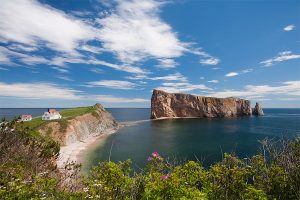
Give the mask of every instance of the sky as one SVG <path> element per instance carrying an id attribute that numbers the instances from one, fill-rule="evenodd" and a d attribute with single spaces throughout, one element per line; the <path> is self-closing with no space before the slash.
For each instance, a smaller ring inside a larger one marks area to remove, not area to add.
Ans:
<path id="1" fill-rule="evenodd" d="M 152 89 L 159 89 L 174 93 L 181 93 L 217 97 L 237 97 L 251 100 L 253 107 L 257 100 L 265 107 L 290 108 L 300 107 L 300 0 L 270 0 L 266 1 L 252 0 L 104 0 L 0 0 L 0 108 L 43 107 L 68 107 L 92 105 L 99 101 L 106 107 L 150 107 Z"/>

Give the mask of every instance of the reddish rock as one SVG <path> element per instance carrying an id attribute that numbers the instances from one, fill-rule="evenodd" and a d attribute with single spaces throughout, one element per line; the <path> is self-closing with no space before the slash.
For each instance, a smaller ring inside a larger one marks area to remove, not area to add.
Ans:
<path id="1" fill-rule="evenodd" d="M 236 98 L 218 98 L 210 97 L 198 96 L 187 94 L 175 94 L 169 93 L 159 90 L 153 90 L 151 101 L 151 119 L 168 118 L 187 118 L 192 117 L 197 118 L 201 118 L 208 117 L 206 118 L 223 117 L 251 116 L 252 112 L 251 106 L 249 100 L 247 100 Z"/>

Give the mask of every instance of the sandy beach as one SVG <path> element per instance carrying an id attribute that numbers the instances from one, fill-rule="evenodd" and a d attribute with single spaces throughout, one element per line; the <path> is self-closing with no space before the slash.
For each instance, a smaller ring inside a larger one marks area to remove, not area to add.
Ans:
<path id="1" fill-rule="evenodd" d="M 143 122 L 150 121 L 148 120 L 140 120 L 138 121 L 134 121 L 120 122 L 119 125 L 119 129 L 116 129 L 108 130 L 104 133 L 100 135 L 88 137 L 88 138 L 82 141 L 78 141 L 74 143 L 70 144 L 66 146 L 61 146 L 60 150 L 60 154 L 57 160 L 57 165 L 58 169 L 64 169 L 66 163 L 76 162 L 77 164 L 82 163 L 84 162 L 86 155 L 87 151 L 88 152 L 94 147 L 98 145 L 105 140 L 108 136 L 112 134 L 116 134 L 118 130 L 124 127 L 126 127 L 136 125 Z"/>
<path id="2" fill-rule="evenodd" d="M 60 169 L 64 169 L 65 165 L 65 164 L 73 162 L 80 163 L 84 160 L 83 157 L 85 155 L 84 152 L 85 152 L 90 148 L 96 144 L 102 141 L 108 136 L 117 132 L 118 130 L 114 129 L 112 130 L 107 130 L 107 132 L 97 136 L 93 136 L 89 137 L 83 141 L 78 141 L 74 143 L 70 144 L 66 146 L 61 146 L 59 156 L 57 160 L 57 167 Z"/>

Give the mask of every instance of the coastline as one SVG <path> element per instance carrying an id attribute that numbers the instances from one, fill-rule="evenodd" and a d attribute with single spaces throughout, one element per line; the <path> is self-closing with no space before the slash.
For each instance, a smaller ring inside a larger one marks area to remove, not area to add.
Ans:
<path id="1" fill-rule="evenodd" d="M 65 164 L 69 163 L 74 162 L 77 164 L 84 163 L 88 153 L 100 144 L 105 141 L 105 139 L 109 136 L 113 134 L 116 134 L 120 129 L 125 127 L 132 126 L 148 121 L 152 121 L 150 119 L 149 120 L 127 121 L 123 122 L 119 122 L 119 125 L 117 129 L 110 129 L 105 131 L 105 133 L 96 136 L 92 136 L 82 141 L 78 141 L 74 143 L 70 144 L 66 146 L 61 146 L 60 149 L 59 156 L 56 161 L 57 166 L 59 170 L 63 170 L 65 166 Z"/>
<path id="2" fill-rule="evenodd" d="M 76 162 L 74 163 L 79 164 L 85 159 L 83 159 L 85 154 L 83 153 L 89 150 L 91 146 L 95 146 L 93 144 L 97 143 L 104 140 L 108 135 L 115 134 L 119 129 L 120 128 L 117 129 L 112 129 L 108 130 L 104 133 L 96 136 L 93 136 L 89 137 L 83 141 L 78 141 L 69 145 L 60 147 L 59 157 L 57 158 L 56 163 L 59 170 L 65 169 L 64 168 L 67 163 Z"/>

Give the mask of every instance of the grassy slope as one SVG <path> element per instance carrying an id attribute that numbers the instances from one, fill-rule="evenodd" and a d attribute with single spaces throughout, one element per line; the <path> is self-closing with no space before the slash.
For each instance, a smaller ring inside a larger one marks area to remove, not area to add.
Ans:
<path id="1" fill-rule="evenodd" d="M 24 128 L 27 127 L 30 129 L 35 130 L 39 128 L 47 123 L 54 121 L 66 121 L 67 119 L 71 119 L 77 116 L 82 115 L 88 113 L 95 113 L 95 109 L 96 110 L 93 106 L 89 106 L 87 107 L 80 107 L 67 109 L 59 111 L 62 117 L 62 119 L 47 121 L 43 121 L 41 118 L 41 116 L 33 118 L 31 121 L 19 123 L 20 128 Z"/>

